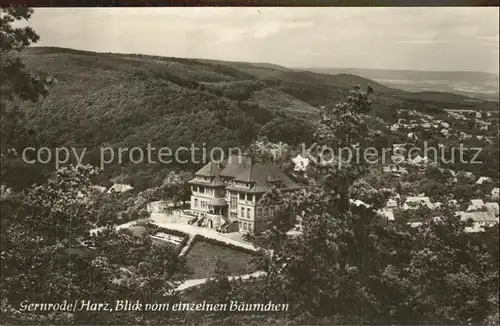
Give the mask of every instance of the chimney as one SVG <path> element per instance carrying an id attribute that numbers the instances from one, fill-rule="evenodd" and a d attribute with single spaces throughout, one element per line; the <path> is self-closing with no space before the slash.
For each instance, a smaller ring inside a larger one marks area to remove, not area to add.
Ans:
<path id="1" fill-rule="evenodd" d="M 247 150 L 246 150 L 241 156 L 239 159 L 241 164 L 246 165 L 244 166 L 249 166 L 253 165 L 254 159 L 254 155 L 251 151 Z"/>

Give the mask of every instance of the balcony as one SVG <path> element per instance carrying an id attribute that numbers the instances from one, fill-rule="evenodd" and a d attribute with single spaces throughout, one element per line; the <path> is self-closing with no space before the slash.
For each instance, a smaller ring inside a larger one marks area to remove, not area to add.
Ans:
<path id="1" fill-rule="evenodd" d="M 206 213 L 206 217 L 209 218 L 213 218 L 217 219 L 218 218 L 225 219 L 223 215 L 221 214 L 210 213 Z"/>

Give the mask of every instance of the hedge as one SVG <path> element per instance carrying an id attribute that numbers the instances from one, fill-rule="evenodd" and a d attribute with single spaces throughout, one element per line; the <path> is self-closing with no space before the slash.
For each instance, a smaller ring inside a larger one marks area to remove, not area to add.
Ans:
<path id="1" fill-rule="evenodd" d="M 151 230 L 153 230 L 157 232 L 161 232 L 175 236 L 181 237 L 182 239 L 178 247 L 179 252 L 184 248 L 188 241 L 190 237 L 189 234 L 177 230 L 164 228 L 165 227 L 160 227 L 156 225 L 151 223 L 147 223 L 146 227 Z"/>
<path id="2" fill-rule="evenodd" d="M 202 241 L 211 244 L 225 247 L 241 252 L 256 256 L 258 253 L 255 251 L 241 247 L 231 244 L 223 242 L 210 238 L 208 238 L 202 235 L 198 234 L 197 233 L 194 238 L 189 249 L 188 249 L 185 254 L 186 256 L 197 241 Z"/>

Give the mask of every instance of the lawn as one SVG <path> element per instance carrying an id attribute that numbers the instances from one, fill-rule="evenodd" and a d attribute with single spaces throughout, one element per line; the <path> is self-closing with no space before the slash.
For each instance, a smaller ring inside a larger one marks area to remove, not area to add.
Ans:
<path id="1" fill-rule="evenodd" d="M 189 277 L 195 279 L 213 277 L 218 256 L 223 260 L 228 262 L 229 272 L 230 275 L 240 275 L 255 272 L 256 268 L 252 262 L 253 255 L 240 251 L 220 245 L 211 244 L 201 240 L 196 242 L 187 254 L 187 265 L 193 273 L 193 275 Z"/>

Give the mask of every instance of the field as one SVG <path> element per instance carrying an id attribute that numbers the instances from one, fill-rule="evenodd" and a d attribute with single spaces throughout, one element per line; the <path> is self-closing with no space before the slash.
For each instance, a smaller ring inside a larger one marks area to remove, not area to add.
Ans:
<path id="1" fill-rule="evenodd" d="M 193 274 L 190 278 L 196 279 L 201 278 L 206 278 L 214 276 L 215 269 L 218 259 L 228 262 L 229 272 L 230 275 L 240 275 L 254 272 L 256 269 L 252 262 L 253 257 L 251 254 L 239 251 L 219 245 L 208 243 L 204 241 L 197 241 L 190 250 L 187 255 L 187 262 L 188 266 L 193 272 Z"/>

